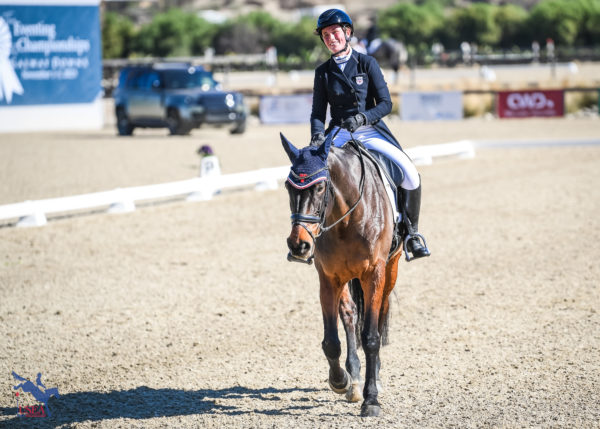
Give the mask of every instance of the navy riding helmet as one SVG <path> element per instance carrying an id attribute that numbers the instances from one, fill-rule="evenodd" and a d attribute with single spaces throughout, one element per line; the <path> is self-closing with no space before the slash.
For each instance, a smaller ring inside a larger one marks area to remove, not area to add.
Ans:
<path id="1" fill-rule="evenodd" d="M 314 34 L 321 36 L 321 31 L 328 26 L 338 24 L 342 26 L 349 26 L 351 30 L 351 35 L 353 35 L 353 23 L 351 19 L 347 13 L 339 9 L 329 9 L 324 12 L 319 16 Z"/>

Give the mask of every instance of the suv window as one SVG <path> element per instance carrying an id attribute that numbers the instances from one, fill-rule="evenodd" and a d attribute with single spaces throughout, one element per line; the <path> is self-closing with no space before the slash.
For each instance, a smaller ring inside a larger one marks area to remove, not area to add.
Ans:
<path id="1" fill-rule="evenodd" d="M 126 82 L 126 87 L 132 89 L 149 89 L 160 86 L 160 77 L 158 73 L 154 71 L 142 70 L 135 70 L 128 73 L 128 78 Z"/>
<path id="2" fill-rule="evenodd" d="M 187 70 L 166 70 L 163 72 L 164 80 L 164 87 L 168 89 L 174 89 L 195 88 L 199 87 L 205 90 L 214 89 L 216 85 L 211 73 L 191 68 Z"/>
<path id="3" fill-rule="evenodd" d="M 160 88 L 160 74 L 154 71 L 150 71 L 152 72 L 147 72 L 143 74 L 145 75 L 139 79 L 141 79 L 140 84 L 140 88 L 145 89 Z"/>
<path id="4" fill-rule="evenodd" d="M 120 88 L 124 88 L 126 87 L 126 83 L 128 79 L 128 77 L 132 74 L 132 70 L 123 69 L 120 74 L 119 77 L 118 87 Z"/>

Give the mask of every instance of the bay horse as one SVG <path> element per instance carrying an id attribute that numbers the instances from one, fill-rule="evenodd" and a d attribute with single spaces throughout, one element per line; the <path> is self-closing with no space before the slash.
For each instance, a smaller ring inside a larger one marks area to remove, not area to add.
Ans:
<path id="1" fill-rule="evenodd" d="M 378 401 L 380 360 L 379 351 L 381 343 L 386 344 L 389 310 L 389 296 L 396 282 L 398 260 L 402 252 L 401 244 L 390 254 L 394 232 L 393 210 L 375 165 L 362 156 L 358 142 L 351 140 L 341 148 L 331 147 L 331 138 L 318 147 L 310 146 L 298 149 L 281 134 L 282 144 L 292 164 L 286 184 L 291 210 L 292 229 L 287 241 L 289 251 L 288 260 L 315 264 L 320 284 L 320 296 L 324 325 L 323 350 L 329 364 L 329 385 L 336 393 L 345 394 L 348 401 L 357 402 L 362 399 L 361 416 L 379 416 L 381 409 Z M 344 370 L 340 365 L 341 345 L 338 333 L 338 314 L 345 329 L 347 352 Z M 361 345 L 365 352 L 366 364 L 364 388 L 360 392 L 361 370 L 357 349 Z"/>

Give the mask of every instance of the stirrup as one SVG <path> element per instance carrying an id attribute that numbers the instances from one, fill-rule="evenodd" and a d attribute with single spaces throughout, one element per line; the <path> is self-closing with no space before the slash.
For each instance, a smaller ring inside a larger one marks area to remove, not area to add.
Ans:
<path id="1" fill-rule="evenodd" d="M 423 257 L 430 256 L 430 252 L 427 246 L 424 236 L 417 232 L 409 234 L 405 237 L 403 245 L 404 249 L 405 257 L 406 261 L 409 262 L 416 257 L 409 255 L 408 246 L 408 242 L 412 239 L 417 239 L 427 252 L 427 255 L 420 256 L 418 257 Z"/>

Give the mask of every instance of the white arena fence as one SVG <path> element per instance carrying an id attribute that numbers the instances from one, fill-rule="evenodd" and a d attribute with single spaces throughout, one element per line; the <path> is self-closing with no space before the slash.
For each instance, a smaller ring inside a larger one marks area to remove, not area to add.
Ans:
<path id="1" fill-rule="evenodd" d="M 10 204 L 0 206 L 0 221 L 18 219 L 15 225 L 20 227 L 45 225 L 49 214 L 65 213 L 107 207 L 108 213 L 134 212 L 137 203 L 171 197 L 186 196 L 187 201 L 202 201 L 211 199 L 216 192 L 227 189 L 253 187 L 257 190 L 277 189 L 279 182 L 285 180 L 289 172 L 289 166 L 260 169 L 241 173 L 210 175 L 186 180 L 160 184 L 115 189 L 108 191 Z M 445 157 L 471 158 L 475 156 L 475 145 L 470 141 L 464 141 L 435 145 L 419 146 L 405 150 L 417 165 L 427 165 L 432 163 L 434 158 Z"/>

